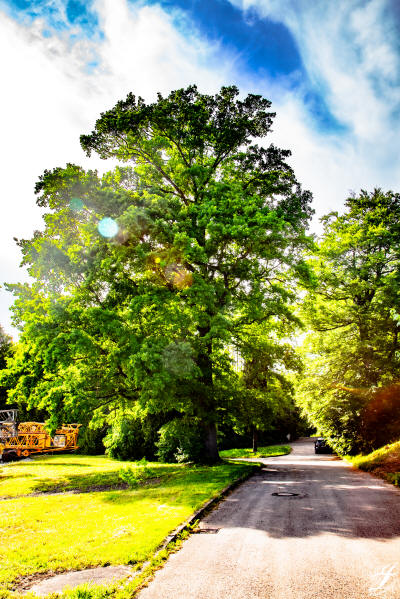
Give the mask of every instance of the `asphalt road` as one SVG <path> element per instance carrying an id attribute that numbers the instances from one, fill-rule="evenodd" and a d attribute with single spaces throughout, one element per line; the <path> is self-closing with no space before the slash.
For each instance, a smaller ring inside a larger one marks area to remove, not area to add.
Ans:
<path id="1" fill-rule="evenodd" d="M 358 599 L 377 597 L 400 599 L 400 490 L 393 487 L 365 473 L 357 472 L 337 458 L 329 455 L 314 455 L 313 443 L 309 438 L 294 442 L 291 455 L 263 460 L 265 468 L 238 488 L 201 522 L 201 532 L 191 535 L 180 550 L 171 556 L 163 569 L 157 572 L 153 581 L 139 595 L 140 599 Z M 294 493 L 298 495 L 278 495 L 274 493 Z"/>

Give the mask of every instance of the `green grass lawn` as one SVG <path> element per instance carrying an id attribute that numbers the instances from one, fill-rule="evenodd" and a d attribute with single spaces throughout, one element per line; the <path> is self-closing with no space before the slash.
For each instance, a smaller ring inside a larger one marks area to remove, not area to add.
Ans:
<path id="1" fill-rule="evenodd" d="M 0 498 L 9 497 L 16 497 L 32 493 L 65 491 L 78 489 L 84 491 L 97 487 L 105 486 L 110 487 L 123 484 L 118 473 L 125 467 L 134 466 L 135 462 L 122 462 L 110 459 L 104 456 L 62 455 L 50 455 L 36 456 L 26 461 L 10 463 L 0 468 Z M 181 467 L 176 464 L 151 463 L 151 467 L 156 476 L 163 476 L 178 471 Z"/>
<path id="2" fill-rule="evenodd" d="M 9 464 L 0 468 L 3 479 L 3 497 L 8 493 L 9 498 L 1 502 L 0 588 L 12 588 L 12 583 L 22 576 L 39 572 L 71 570 L 109 564 L 131 564 L 140 563 L 148 559 L 166 536 L 193 512 L 232 481 L 249 471 L 250 465 L 225 463 L 212 467 L 150 463 L 151 470 L 161 475 L 134 489 L 122 490 L 113 489 L 83 493 L 13 497 L 12 481 L 14 481 L 19 495 L 28 494 L 39 489 L 61 488 L 87 491 L 89 484 L 117 484 L 119 470 L 126 464 L 102 457 L 58 455 L 38 458 L 31 461 Z"/>
<path id="3" fill-rule="evenodd" d="M 257 453 L 253 453 L 252 448 L 238 449 L 233 449 L 220 451 L 221 458 L 260 458 L 276 456 L 285 455 L 291 452 L 291 447 L 287 445 L 274 445 L 272 446 L 260 447 Z"/>

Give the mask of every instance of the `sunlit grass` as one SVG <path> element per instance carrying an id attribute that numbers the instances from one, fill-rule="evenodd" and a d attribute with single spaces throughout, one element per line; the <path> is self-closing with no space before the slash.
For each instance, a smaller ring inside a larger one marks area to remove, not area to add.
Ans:
<path id="1" fill-rule="evenodd" d="M 85 491 L 97 487 L 121 485 L 122 481 L 119 477 L 120 470 L 136 462 L 122 462 L 102 456 L 86 456 L 73 454 L 63 455 L 58 454 L 51 456 L 36 456 L 26 461 L 9 463 L 0 467 L 0 497 L 16 497 L 32 493 L 77 490 Z M 152 463 L 151 468 L 155 470 L 155 476 L 163 476 L 179 471 L 181 465 L 171 464 Z"/>
<path id="2" fill-rule="evenodd" d="M 346 460 L 359 469 L 373 473 L 399 486 L 400 486 L 400 440 L 391 444 L 386 445 L 366 455 L 350 456 L 345 456 Z"/>
<path id="3" fill-rule="evenodd" d="M 168 475 L 152 481 L 134 490 L 113 490 L 71 494 L 46 495 L 5 499 L 1 504 L 0 588 L 10 588 L 15 580 L 24 575 L 40 572 L 80 569 L 109 564 L 132 564 L 146 560 L 169 533 L 207 500 L 215 495 L 228 484 L 249 470 L 250 465 L 226 463 L 212 467 L 156 464 L 151 464 L 151 468 L 167 468 Z M 79 488 L 83 488 L 90 476 L 90 463 L 100 479 L 105 472 L 116 474 L 123 464 L 105 458 L 76 456 L 53 457 L 6 466 L 9 475 L 18 473 L 19 492 L 24 488 L 27 493 L 32 490 L 31 480 L 49 481 L 52 472 L 57 478 L 53 484 L 66 483 L 73 475 L 80 479 Z M 23 486 L 24 476 L 27 483 Z M 49 470 L 44 469 L 47 463 Z"/>
<path id="4" fill-rule="evenodd" d="M 261 458 L 275 456 L 285 455 L 291 452 L 291 447 L 287 445 L 275 445 L 271 446 L 260 447 L 256 453 L 253 452 L 251 448 L 242 448 L 219 451 L 222 458 Z"/>

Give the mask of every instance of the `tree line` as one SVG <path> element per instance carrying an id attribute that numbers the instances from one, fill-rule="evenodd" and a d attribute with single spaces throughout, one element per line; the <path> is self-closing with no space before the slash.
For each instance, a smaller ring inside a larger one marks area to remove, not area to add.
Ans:
<path id="1" fill-rule="evenodd" d="M 218 460 L 218 431 L 252 432 L 255 446 L 259 430 L 297 432 L 300 409 L 342 451 L 363 449 L 399 434 L 391 419 L 397 407 L 399 194 L 377 190 L 347 199 L 344 215 L 333 213 L 324 218 L 324 231 L 320 242 L 306 232 L 313 213 L 311 193 L 302 189 L 287 161 L 290 152 L 266 143 L 274 117 L 267 99 L 251 94 L 241 100 L 236 86 L 224 87 L 214 96 L 201 94 L 194 85 L 148 104 L 131 94 L 101 115 L 90 134 L 80 136 L 84 152 L 117 160 L 118 166 L 102 175 L 73 164 L 45 171 L 36 185 L 37 204 L 45 210 L 43 231 L 36 231 L 31 239 L 17 241 L 33 283 L 8 285 L 15 296 L 13 316 L 22 336 L 11 352 L 0 378 L 9 403 L 44 414 L 50 430 L 66 420 L 86 423 L 89 437 L 100 430 L 110 454 L 131 458 L 140 440 L 143 447 L 158 445 L 159 456 L 166 459 L 196 459 L 211 462 Z M 302 351 L 295 349 L 292 338 L 303 329 L 310 331 Z M 377 422 L 385 421 L 385 433 L 378 434 Z M 241 368 L 235 367 L 234 355 L 240 355 Z"/>

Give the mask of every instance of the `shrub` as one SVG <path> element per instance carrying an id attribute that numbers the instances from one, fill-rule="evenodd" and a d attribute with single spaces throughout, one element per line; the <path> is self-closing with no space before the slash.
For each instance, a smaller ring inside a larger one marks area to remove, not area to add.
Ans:
<path id="1" fill-rule="evenodd" d="M 79 433 L 78 441 L 79 447 L 79 453 L 89 455 L 98 455 L 104 453 L 104 447 L 103 440 L 107 431 L 105 426 L 98 428 L 92 428 L 89 426 L 84 426 L 80 428 Z"/>
<path id="2" fill-rule="evenodd" d="M 120 460 L 134 460 L 143 458 L 145 455 L 145 443 L 140 420 L 134 418 L 129 416 L 123 416 L 114 421 L 108 433 L 104 439 L 103 443 L 106 449 L 106 454 L 112 458 Z"/>
<path id="3" fill-rule="evenodd" d="M 147 479 L 152 478 L 156 476 L 155 470 L 150 468 L 147 461 L 143 458 L 142 460 L 138 461 L 135 466 L 129 466 L 119 471 L 119 476 L 124 482 L 128 484 L 130 488 L 136 488 L 139 484 L 143 482 Z"/>
<path id="4" fill-rule="evenodd" d="M 159 431 L 159 440 L 157 444 L 157 455 L 162 462 L 186 462 L 190 461 L 197 462 L 201 462 L 203 457 L 204 447 L 201 428 L 200 431 L 197 423 L 194 419 L 190 421 L 179 419 L 175 419 L 162 426 Z"/>

